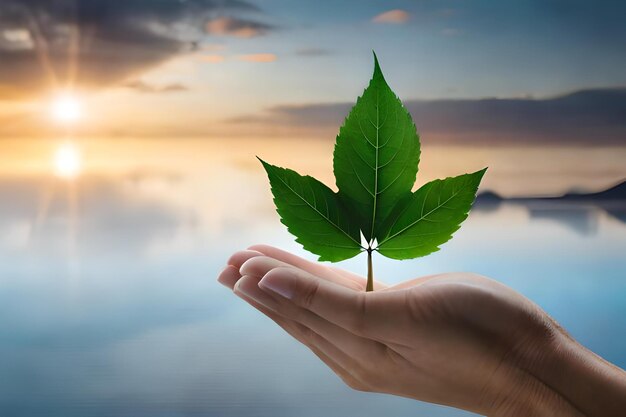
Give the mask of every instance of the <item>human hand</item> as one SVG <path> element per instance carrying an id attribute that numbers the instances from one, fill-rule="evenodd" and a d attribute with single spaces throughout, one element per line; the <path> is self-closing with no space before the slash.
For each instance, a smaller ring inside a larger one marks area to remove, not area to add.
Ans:
<path id="1" fill-rule="evenodd" d="M 618 415 L 625 407 L 626 380 L 623 371 L 610 365 L 577 344 L 540 308 L 508 287 L 478 275 L 463 273 L 442 274 L 420 278 L 391 287 L 378 283 L 374 292 L 365 293 L 365 279 L 345 271 L 304 260 L 286 252 L 267 246 L 253 246 L 250 250 L 234 253 L 218 280 L 276 322 L 295 338 L 307 346 L 352 388 L 398 395 L 496 416 L 569 415 Z M 599 405 L 599 397 L 608 399 Z"/>

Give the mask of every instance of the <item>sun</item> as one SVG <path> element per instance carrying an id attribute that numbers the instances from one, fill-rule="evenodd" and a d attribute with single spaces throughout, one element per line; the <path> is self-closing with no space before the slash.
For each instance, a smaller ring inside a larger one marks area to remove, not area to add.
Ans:
<path id="1" fill-rule="evenodd" d="M 66 123 L 72 123 L 78 121 L 82 115 L 82 106 L 80 100 L 75 96 L 69 93 L 61 93 L 53 101 L 51 107 L 52 117 L 59 122 Z"/>
<path id="2" fill-rule="evenodd" d="M 56 175 L 62 178 L 69 179 L 76 178 L 80 173 L 82 169 L 82 156 L 80 151 L 76 146 L 71 143 L 66 143 L 59 146 L 56 150 L 54 156 L 54 170 Z"/>

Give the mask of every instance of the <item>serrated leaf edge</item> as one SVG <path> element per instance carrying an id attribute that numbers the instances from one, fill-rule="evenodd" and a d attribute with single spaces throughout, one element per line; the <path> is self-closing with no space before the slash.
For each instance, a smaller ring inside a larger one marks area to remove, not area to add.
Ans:
<path id="1" fill-rule="evenodd" d="M 419 218 L 392 235 L 385 237 L 382 242 L 380 242 L 378 246 L 379 248 L 389 241 L 396 237 L 425 219 L 426 217 L 442 207 L 449 201 L 464 190 L 460 189 L 443 202 L 441 202 L 434 208 L 425 214 L 423 212 L 423 207 Z M 471 205 L 467 212 L 465 212 L 463 218 L 456 229 L 450 234 L 450 238 L 436 247 L 448 241 L 452 238 L 452 234 L 460 228 L 460 224 L 466 219 L 471 208 Z M 487 168 L 471 173 L 462 175 L 472 176 L 480 173 L 480 177 L 478 180 L 478 186 Z M 447 177 L 443 179 L 432 180 L 434 181 L 445 181 L 456 177 Z M 408 207 L 408 204 L 404 211 L 397 216 L 396 221 L 397 221 Z M 395 224 L 395 220 L 394 223 L 387 229 L 391 230 Z M 394 250 L 408 249 L 406 248 L 394 248 Z M 428 195 L 427 194 L 423 202 L 425 202 Z M 428 191 L 429 194 L 430 189 Z"/>
<path id="2" fill-rule="evenodd" d="M 279 176 L 277 177 L 288 189 L 308 206 L 316 212 L 330 224 L 355 243 L 358 247 L 363 249 L 360 243 L 358 242 L 344 230 L 327 216 L 320 212 L 316 207 L 312 205 L 302 196 L 288 184 Z M 257 158 L 263 165 L 269 176 L 268 167 L 283 169 L 292 171 L 304 178 L 309 178 L 319 182 L 323 185 L 327 187 L 327 186 L 316 179 L 308 175 L 302 175 L 291 169 L 272 165 L 266 162 L 257 156 Z M 274 201 L 277 211 L 281 217 L 281 222 L 290 230 L 290 226 L 285 223 L 283 218 L 278 209 L 278 204 Z M 296 240 L 304 246 L 304 243 L 300 242 L 298 236 L 296 236 Z M 338 193 L 331 193 L 339 199 Z M 343 248 L 348 249 L 351 247 L 340 247 Z M 276 200 L 276 198 L 272 199 Z"/>

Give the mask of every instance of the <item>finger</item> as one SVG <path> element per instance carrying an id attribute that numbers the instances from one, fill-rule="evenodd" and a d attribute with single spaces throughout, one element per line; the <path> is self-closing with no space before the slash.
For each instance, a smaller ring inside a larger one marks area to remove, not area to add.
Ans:
<path id="1" fill-rule="evenodd" d="M 239 269 L 231 265 L 227 265 L 218 276 L 217 281 L 228 288 L 233 289 L 237 281 L 241 278 L 241 274 L 239 273 Z"/>
<path id="2" fill-rule="evenodd" d="M 249 250 L 243 250 L 235 252 L 227 261 L 227 265 L 231 265 L 236 267 L 239 269 L 244 262 L 253 257 L 260 256 L 264 256 L 264 254 L 258 251 L 247 249 Z"/>
<path id="3" fill-rule="evenodd" d="M 289 300 L 297 306 L 309 311 L 322 318 L 341 327 L 358 336 L 370 339 L 382 341 L 388 338 L 396 339 L 398 335 L 394 335 L 392 323 L 403 311 L 404 298 L 402 291 L 390 292 L 369 292 L 355 291 L 328 281 L 321 280 L 305 271 L 291 267 L 278 267 L 267 273 L 259 283 L 259 287 L 263 290 Z"/>
<path id="4" fill-rule="evenodd" d="M 342 357 L 342 361 L 346 363 L 348 359 L 343 352 L 338 351 L 336 347 L 332 346 L 329 342 L 318 335 L 313 335 L 312 331 L 301 324 L 283 317 L 264 306 L 238 289 L 236 293 L 238 296 L 268 317 L 295 339 L 306 346 L 336 374 L 345 382 L 352 387 L 359 388 L 362 384 L 355 378 L 332 357 Z"/>
<path id="5" fill-rule="evenodd" d="M 325 364 L 350 387 L 357 389 L 364 389 L 365 385 L 349 372 L 349 369 L 354 369 L 353 360 L 340 351 L 333 345 L 325 339 L 311 330 L 300 324 L 283 318 L 275 314 L 274 321 L 295 339 L 307 347 Z M 344 363 L 343 367 L 339 362 Z M 266 309 L 266 314 L 270 311 Z M 348 367 L 347 370 L 344 366 Z"/>
<path id="6" fill-rule="evenodd" d="M 309 261 L 293 254 L 268 245 L 253 245 L 248 249 L 263 253 L 265 255 L 304 270 L 314 275 L 335 281 L 339 283 L 344 282 L 345 280 L 353 282 L 357 284 L 359 289 L 364 290 L 366 285 L 366 279 L 356 274 L 334 267 L 330 267 L 314 262 Z M 382 289 L 386 287 L 383 283 L 375 282 L 374 289 Z"/>
<path id="7" fill-rule="evenodd" d="M 347 279 L 342 276 L 343 273 L 350 274 L 346 271 L 336 270 L 319 265 L 319 270 L 322 275 L 320 277 L 324 279 L 328 279 L 343 285 L 358 289 L 363 290 L 365 286 L 351 279 Z M 264 256 L 261 252 L 254 250 L 242 250 L 244 251 L 239 251 L 232 255 L 228 262 L 229 265 L 239 268 L 251 258 Z M 238 277 L 227 267 L 222 273 L 218 279 L 219 282 L 232 289 L 237 280 L 241 277 L 241 274 L 237 273 Z M 267 271 L 272 267 L 286 265 L 287 264 L 277 259 L 275 263 L 269 262 Z M 260 273 L 257 275 L 261 276 L 265 273 Z M 281 251 L 282 252 L 289 255 L 287 252 Z M 312 265 L 317 265 L 313 263 L 309 263 Z"/>
<path id="8" fill-rule="evenodd" d="M 270 296 L 258 287 L 258 281 L 267 271 L 279 266 L 287 266 L 282 262 L 261 255 L 256 251 L 240 251 L 232 256 L 228 263 L 237 265 L 242 262 L 246 265 L 237 270 L 234 265 L 228 265 L 217 279 L 226 286 L 234 289 L 236 294 L 241 296 L 245 292 L 252 295 L 266 305 L 272 305 L 276 311 L 292 319 L 297 316 L 303 324 L 308 326 L 323 336 L 337 341 L 344 350 L 350 350 L 350 355 L 362 354 L 371 357 L 379 347 L 370 341 L 363 340 L 344 330 L 304 310 L 294 307 L 292 303 L 284 303 L 276 302 L 275 298 Z M 247 291 L 242 292 L 242 288 L 246 287 Z M 363 352 L 366 348 L 369 351 Z"/>
<path id="9" fill-rule="evenodd" d="M 282 300 L 274 300 L 272 296 L 262 291 L 258 286 L 258 277 L 244 275 L 237 284 L 234 290 L 236 294 L 273 320 L 287 332 L 310 349 L 348 385 L 355 389 L 364 390 L 368 387 L 359 376 L 366 374 L 362 365 L 363 361 L 358 358 L 363 355 L 357 355 L 353 349 L 358 346 L 359 341 L 348 347 L 339 340 L 345 336 L 337 333 L 332 334 L 318 326 L 316 331 L 299 322 L 292 320 L 291 316 L 299 315 L 284 308 L 280 314 L 276 305 Z M 356 339 L 357 337 L 337 327 L 338 331 Z M 375 356 L 367 356 L 366 359 L 375 360 Z M 353 348 L 352 352 L 346 352 L 345 349 Z M 313 315 L 305 310 L 305 314 Z M 332 327 L 331 323 L 327 323 L 328 327 Z M 362 348 L 366 345 L 360 342 Z M 291 309 L 298 308 L 291 305 Z M 318 320 L 323 321 L 321 318 L 317 317 Z M 321 330 L 321 334 L 317 331 Z"/>
<path id="10" fill-rule="evenodd" d="M 227 265 L 218 276 L 217 281 L 228 288 L 233 289 L 235 284 L 241 277 L 239 270 L 242 264 L 249 259 L 256 256 L 262 256 L 261 252 L 250 250 L 246 250 L 242 251 L 239 251 L 233 254 L 227 261 Z"/>
<path id="11" fill-rule="evenodd" d="M 295 267 L 290 264 L 269 256 L 259 256 L 248 260 L 241 266 L 240 271 L 242 275 L 251 275 L 259 277 L 263 277 L 268 272 L 275 268 L 282 267 Z M 320 275 L 315 275 L 318 277 L 325 280 L 330 281 L 342 286 L 350 288 L 354 290 L 362 291 L 365 289 L 360 284 L 352 280 L 346 278 L 338 274 L 334 271 L 323 266 L 319 265 L 320 268 L 316 268 Z"/>
<path id="12" fill-rule="evenodd" d="M 355 369 L 354 361 L 325 339 L 303 325 L 284 318 L 261 305 L 245 295 L 241 294 L 239 296 L 271 319 L 291 336 L 308 348 L 343 381 L 352 388 L 362 390 L 366 389 L 366 385 L 350 373 L 349 369 Z M 344 367 L 339 363 L 344 363 Z"/>
<path id="13" fill-rule="evenodd" d="M 316 342 L 307 338 L 300 339 L 296 338 L 298 340 L 306 346 L 321 360 L 346 384 L 350 387 L 361 391 L 368 390 L 368 386 L 363 381 L 358 379 L 358 376 L 350 372 L 342 367 L 337 363 L 326 352 L 333 350 L 332 346 L 324 347 L 324 343 Z"/>
<path id="14" fill-rule="evenodd" d="M 300 324 L 311 330 L 335 346 L 350 358 L 364 362 L 370 361 L 383 354 L 386 348 L 378 342 L 360 337 L 320 317 L 305 309 L 299 307 L 281 297 L 277 297 L 264 291 L 258 286 L 259 278 L 253 276 L 245 275 L 235 286 L 235 293 L 241 293 L 270 310 L 292 321 Z"/>

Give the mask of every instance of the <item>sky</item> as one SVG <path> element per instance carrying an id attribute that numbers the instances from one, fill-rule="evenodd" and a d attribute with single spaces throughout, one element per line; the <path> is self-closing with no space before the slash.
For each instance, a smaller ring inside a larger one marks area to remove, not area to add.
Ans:
<path id="1" fill-rule="evenodd" d="M 579 186 L 597 188 L 626 177 L 616 158 L 626 157 L 626 30 L 626 4 L 619 2 L 513 0 L 504 2 L 480 1 L 418 1 L 154 0 L 109 1 L 105 0 L 5 0 L 0 3 L 0 147 L 5 158 L 18 165 L 36 165 L 37 149 L 47 148 L 49 143 L 66 137 L 100 141 L 112 148 L 128 141 L 158 139 L 174 146 L 189 138 L 229 146 L 254 138 L 258 144 L 277 139 L 292 139 L 300 151 L 310 145 L 309 140 L 333 141 L 343 118 L 370 78 L 375 50 L 389 84 L 410 109 L 425 146 L 464 147 L 475 153 L 508 146 L 522 160 L 545 148 L 549 160 L 563 156 L 562 177 L 571 180 L 540 192 L 554 192 Z M 69 94 L 81 101 L 82 117 L 69 127 L 50 117 L 50 107 L 60 94 Z M 505 161 L 485 158 L 479 161 L 497 166 Z M 579 165 L 589 153 L 589 167 Z M 589 170 L 598 173 L 596 179 L 588 179 Z"/>

